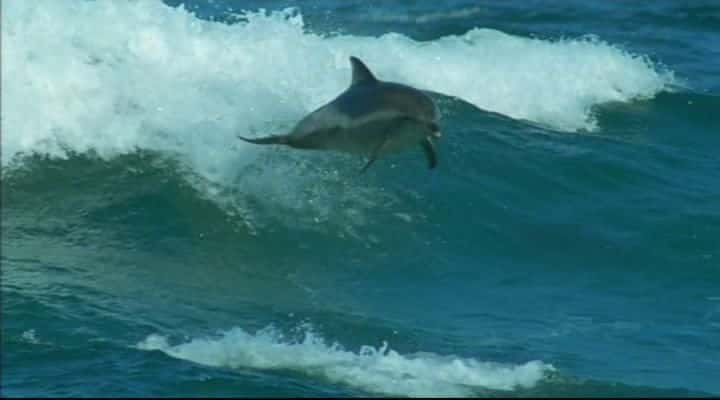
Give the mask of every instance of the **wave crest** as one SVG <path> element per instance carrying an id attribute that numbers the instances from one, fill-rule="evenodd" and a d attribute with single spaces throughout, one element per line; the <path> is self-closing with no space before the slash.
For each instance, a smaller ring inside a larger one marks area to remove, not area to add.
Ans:
<path id="1" fill-rule="evenodd" d="M 390 348 L 386 342 L 379 347 L 364 346 L 356 352 L 345 350 L 338 343 L 327 344 L 323 338 L 309 329 L 303 329 L 302 339 L 290 340 L 271 326 L 252 335 L 240 328 L 234 328 L 214 338 L 197 338 L 185 343 L 170 345 L 166 336 L 151 335 L 136 345 L 141 350 L 158 350 L 172 357 L 214 367 L 267 369 L 272 370 L 292 370 L 371 392 L 400 396 L 471 396 L 478 390 L 509 390 L 532 387 L 554 368 L 539 361 L 532 361 L 519 365 L 507 365 L 451 356 L 442 356 L 431 353 L 404 355 Z"/>

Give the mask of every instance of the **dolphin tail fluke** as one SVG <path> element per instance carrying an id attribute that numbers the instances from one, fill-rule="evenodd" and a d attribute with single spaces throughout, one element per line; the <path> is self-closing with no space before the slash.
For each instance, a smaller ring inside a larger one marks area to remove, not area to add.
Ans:
<path id="1" fill-rule="evenodd" d="M 428 161 L 428 165 L 430 169 L 436 168 L 438 161 L 437 153 L 435 147 L 431 139 L 428 137 L 422 141 L 421 146 L 425 154 Z"/>
<path id="2" fill-rule="evenodd" d="M 249 143 L 265 145 L 268 144 L 288 144 L 287 136 L 273 135 L 265 137 L 257 138 L 248 138 L 240 136 L 236 136 L 240 139 Z"/>

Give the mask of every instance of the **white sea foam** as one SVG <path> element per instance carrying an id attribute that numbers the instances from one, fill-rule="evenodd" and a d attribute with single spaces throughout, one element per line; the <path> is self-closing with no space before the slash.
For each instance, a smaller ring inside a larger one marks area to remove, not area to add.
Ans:
<path id="1" fill-rule="evenodd" d="M 40 343 L 36 337 L 36 333 L 34 329 L 29 329 L 31 330 L 24 331 L 21 336 L 21 339 L 28 343 L 32 344 L 36 344 Z"/>
<path id="2" fill-rule="evenodd" d="M 486 13 L 488 11 L 483 7 L 473 6 L 469 7 L 452 8 L 448 10 L 423 13 L 419 15 L 403 14 L 389 14 L 383 10 L 379 10 L 372 12 L 369 16 L 370 20 L 382 22 L 394 22 L 409 23 L 424 24 L 439 21 L 458 19 L 465 19 L 474 16 Z"/>
<path id="3" fill-rule="evenodd" d="M 443 356 L 431 353 L 401 354 L 393 350 L 384 342 L 381 347 L 364 346 L 356 352 L 345 349 L 337 343 L 327 344 L 321 336 L 309 330 L 304 330 L 304 337 L 299 340 L 288 340 L 275 329 L 267 328 L 252 334 L 237 327 L 214 337 L 193 339 L 188 342 L 171 345 L 166 337 L 152 334 L 136 346 L 143 350 L 158 350 L 172 357 L 214 367 L 237 368 L 253 368 L 267 370 L 290 370 L 370 392 L 400 396 L 468 396 L 482 389 L 503 390 L 532 387 L 549 372 L 553 371 L 553 367 L 540 361 L 532 361 L 518 365 L 508 365 L 451 356 Z"/>

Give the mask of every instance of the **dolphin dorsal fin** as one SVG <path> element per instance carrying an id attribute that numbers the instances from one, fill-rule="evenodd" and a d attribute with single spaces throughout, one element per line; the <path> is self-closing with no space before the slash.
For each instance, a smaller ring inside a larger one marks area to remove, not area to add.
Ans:
<path id="1" fill-rule="evenodd" d="M 354 85 L 366 83 L 373 83 L 378 82 L 376 78 L 363 62 L 354 56 L 350 56 L 350 60 L 352 67 L 352 81 L 351 86 Z"/>

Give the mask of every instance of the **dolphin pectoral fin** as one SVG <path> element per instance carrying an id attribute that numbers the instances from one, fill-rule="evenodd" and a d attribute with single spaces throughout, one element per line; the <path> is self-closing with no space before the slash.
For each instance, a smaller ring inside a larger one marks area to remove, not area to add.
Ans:
<path id="1" fill-rule="evenodd" d="M 377 159 L 382 149 L 387 142 L 387 135 L 377 146 L 372 152 L 368 161 L 365 165 L 361 170 L 360 172 L 361 174 L 365 172 Z"/>
<path id="2" fill-rule="evenodd" d="M 428 161 L 429 167 L 431 169 L 436 168 L 438 160 L 436 151 L 433 143 L 430 137 L 426 137 L 421 143 L 421 146 L 425 154 Z"/>
<path id="3" fill-rule="evenodd" d="M 286 136 L 276 135 L 269 136 L 260 138 L 248 138 L 240 136 L 236 136 L 240 139 L 247 142 L 255 144 L 287 144 L 287 140 Z"/>
<path id="4" fill-rule="evenodd" d="M 369 160 L 360 171 L 361 174 L 365 172 L 370 166 L 372 164 L 376 161 L 376 157 L 372 156 Z"/>

